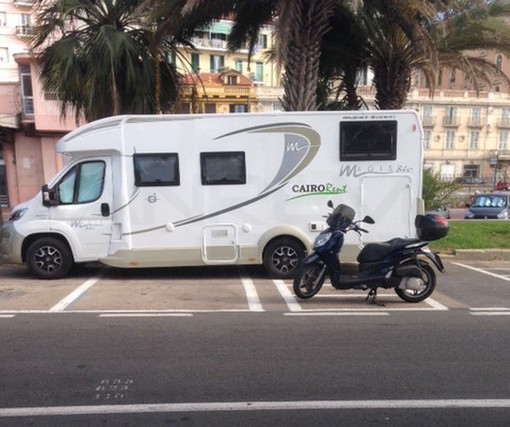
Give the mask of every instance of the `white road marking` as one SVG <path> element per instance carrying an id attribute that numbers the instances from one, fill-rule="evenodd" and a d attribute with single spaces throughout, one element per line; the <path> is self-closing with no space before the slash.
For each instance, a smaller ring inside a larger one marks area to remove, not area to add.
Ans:
<path id="1" fill-rule="evenodd" d="M 284 313 L 285 316 L 385 316 L 390 314 L 388 312 L 380 311 L 369 312 L 365 311 L 354 311 L 343 311 L 342 312 L 338 311 L 333 312 L 331 311 L 326 312 L 324 311 L 321 312 L 317 311 L 309 311 Z"/>
<path id="2" fill-rule="evenodd" d="M 0 318 L 12 318 L 16 316 L 13 314 L 0 314 Z"/>
<path id="3" fill-rule="evenodd" d="M 255 286 L 252 280 L 243 272 L 242 272 L 240 277 L 247 297 L 248 305 L 250 311 L 261 312 L 265 311 L 263 308 Z"/>
<path id="4" fill-rule="evenodd" d="M 510 308 L 502 307 L 488 307 L 486 308 L 470 308 L 470 314 L 476 316 L 510 316 Z"/>
<path id="5" fill-rule="evenodd" d="M 104 313 L 99 315 L 99 317 L 110 318 L 124 318 L 143 317 L 147 317 L 145 318 L 152 317 L 191 317 L 194 315 L 191 313 Z"/>
<path id="6" fill-rule="evenodd" d="M 145 413 L 163 413 L 206 412 L 273 411 L 304 410 L 325 410 L 380 409 L 384 410 L 435 409 L 466 408 L 510 408 L 510 399 L 476 399 L 414 400 L 344 400 L 302 401 L 267 401 L 223 402 L 175 403 L 147 404 L 112 405 L 63 406 L 47 407 L 26 407 L 0 408 L 0 417 L 25 417 L 95 415 Z"/>
<path id="7" fill-rule="evenodd" d="M 302 311 L 301 305 L 297 302 L 295 297 L 293 293 L 292 294 L 283 280 L 272 280 L 280 294 L 284 300 L 288 308 L 291 312 Z"/>
<path id="8" fill-rule="evenodd" d="M 71 305 L 102 278 L 105 272 L 101 272 L 97 275 L 89 279 L 67 296 L 55 305 L 48 311 L 52 312 L 60 312 L 64 310 Z"/>
<path id="9" fill-rule="evenodd" d="M 443 311 L 447 311 L 449 310 L 448 307 L 447 307 L 433 299 L 429 297 L 424 302 L 426 303 L 436 310 Z"/>
<path id="10" fill-rule="evenodd" d="M 501 279 L 506 281 L 510 281 L 510 277 L 490 272 L 485 269 L 478 268 L 463 264 L 462 263 L 452 262 L 452 264 L 468 269 L 484 274 Z"/>

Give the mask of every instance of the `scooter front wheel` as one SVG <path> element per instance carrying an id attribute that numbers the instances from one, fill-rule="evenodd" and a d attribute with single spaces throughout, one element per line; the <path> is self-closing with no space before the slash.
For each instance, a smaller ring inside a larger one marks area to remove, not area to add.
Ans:
<path id="1" fill-rule="evenodd" d="M 309 299 L 319 292 L 326 278 L 326 265 L 319 263 L 309 265 L 299 268 L 293 283 L 293 288 L 295 295 L 301 299 Z"/>

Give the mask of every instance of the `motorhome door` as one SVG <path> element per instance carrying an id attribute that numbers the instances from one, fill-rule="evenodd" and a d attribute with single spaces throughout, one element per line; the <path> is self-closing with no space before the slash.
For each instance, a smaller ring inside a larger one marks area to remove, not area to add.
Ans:
<path id="1" fill-rule="evenodd" d="M 74 164 L 60 180 L 56 185 L 58 204 L 50 208 L 50 227 L 54 230 L 65 235 L 74 245 L 78 261 L 82 258 L 91 258 L 100 259 L 107 255 L 111 238 L 112 220 L 112 205 L 113 197 L 112 182 L 111 159 L 107 157 L 93 158 Z"/>
<path id="2" fill-rule="evenodd" d="M 225 263 L 234 263 L 238 260 L 239 256 L 238 238 L 237 227 L 233 224 L 214 224 L 203 227 L 203 232 L 202 259 L 205 264 Z"/>

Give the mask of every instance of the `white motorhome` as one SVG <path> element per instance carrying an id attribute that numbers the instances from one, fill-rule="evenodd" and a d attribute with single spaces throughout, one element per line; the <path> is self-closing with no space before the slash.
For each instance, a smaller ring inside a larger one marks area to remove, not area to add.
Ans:
<path id="1" fill-rule="evenodd" d="M 34 275 L 49 279 L 65 277 L 74 263 L 98 261 L 111 266 L 128 268 L 222 264 L 263 264 L 272 275 L 287 278 L 309 249 L 315 237 L 325 226 L 328 199 L 354 207 L 359 217 L 370 215 L 377 221 L 368 234 L 370 241 L 382 241 L 396 236 L 415 237 L 414 216 L 423 212 L 422 188 L 422 128 L 415 112 L 404 111 L 364 111 L 213 115 L 117 116 L 90 123 L 70 133 L 59 141 L 56 148 L 66 159 L 65 166 L 33 199 L 15 208 L 2 229 L 0 252 L 3 262 L 26 263 Z M 344 253 L 354 257 L 358 249 L 356 239 L 348 236 Z"/>

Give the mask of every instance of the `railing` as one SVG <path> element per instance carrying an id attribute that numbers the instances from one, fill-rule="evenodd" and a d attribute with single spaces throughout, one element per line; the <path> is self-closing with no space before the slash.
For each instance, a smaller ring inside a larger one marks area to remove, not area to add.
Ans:
<path id="1" fill-rule="evenodd" d="M 15 0 L 13 4 L 17 7 L 31 7 L 35 4 L 35 0 Z"/>
<path id="2" fill-rule="evenodd" d="M 4 195 L 0 194 L 0 206 L 3 207 L 7 207 L 9 206 L 9 202 L 8 195 Z"/>
<path id="3" fill-rule="evenodd" d="M 436 117 L 428 116 L 424 116 L 422 119 L 422 125 L 425 126 L 435 126 L 436 122 Z"/>
<path id="4" fill-rule="evenodd" d="M 498 127 L 503 128 L 510 128 L 510 118 L 504 117 L 506 118 L 501 118 L 497 124 Z"/>
<path id="5" fill-rule="evenodd" d="M 19 25 L 17 26 L 16 27 L 16 35 L 19 37 L 30 37 L 34 35 L 34 30 L 33 26 L 29 25 Z"/>
<path id="6" fill-rule="evenodd" d="M 443 126 L 450 127 L 457 127 L 459 126 L 459 122 L 457 118 L 456 117 L 452 117 L 446 116 L 447 117 L 443 117 Z"/>

